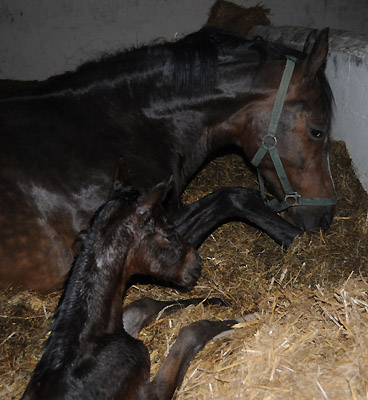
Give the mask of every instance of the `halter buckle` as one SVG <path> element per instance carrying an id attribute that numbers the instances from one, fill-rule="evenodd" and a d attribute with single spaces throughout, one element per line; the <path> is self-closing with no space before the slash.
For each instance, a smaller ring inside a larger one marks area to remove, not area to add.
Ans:
<path id="1" fill-rule="evenodd" d="M 267 133 L 262 139 L 262 144 L 265 149 L 269 150 L 275 147 L 276 147 L 277 143 L 277 138 L 273 135 L 269 133 Z"/>
<path id="2" fill-rule="evenodd" d="M 302 197 L 297 192 L 293 192 L 289 194 L 286 194 L 284 200 L 284 201 L 289 203 L 291 207 L 299 205 L 299 199 Z M 291 200 L 291 202 L 287 201 L 290 200 Z"/>

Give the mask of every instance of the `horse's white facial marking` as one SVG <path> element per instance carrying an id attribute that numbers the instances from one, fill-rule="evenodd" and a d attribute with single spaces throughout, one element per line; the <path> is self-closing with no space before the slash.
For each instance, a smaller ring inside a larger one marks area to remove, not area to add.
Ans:
<path id="1" fill-rule="evenodd" d="M 332 183 L 334 190 L 336 189 L 335 186 L 335 184 L 334 179 L 333 179 L 331 170 L 330 165 L 329 153 L 328 151 L 326 155 L 327 161 L 327 166 L 329 174 L 330 179 Z"/>

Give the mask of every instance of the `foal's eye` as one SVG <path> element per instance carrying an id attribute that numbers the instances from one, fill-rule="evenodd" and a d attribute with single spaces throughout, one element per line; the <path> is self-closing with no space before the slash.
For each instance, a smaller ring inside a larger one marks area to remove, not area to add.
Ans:
<path id="1" fill-rule="evenodd" d="M 311 128 L 310 127 L 310 132 L 314 138 L 320 139 L 324 137 L 324 133 L 323 131 Z"/>

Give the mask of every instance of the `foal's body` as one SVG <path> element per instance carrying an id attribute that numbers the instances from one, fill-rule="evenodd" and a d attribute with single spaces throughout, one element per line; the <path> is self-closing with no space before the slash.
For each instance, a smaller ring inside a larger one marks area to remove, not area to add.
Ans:
<path id="1" fill-rule="evenodd" d="M 131 186 L 123 187 L 117 182 L 110 199 L 95 215 L 88 230 L 81 235 L 81 245 L 67 280 L 64 291 L 59 303 L 44 354 L 37 366 L 23 397 L 24 400 L 82 400 L 121 399 L 141 400 L 170 399 L 182 379 L 190 361 L 209 339 L 230 327 L 235 321 L 220 322 L 200 321 L 183 329 L 175 345 L 152 383 L 150 381 L 150 363 L 148 351 L 142 342 L 133 337 L 168 303 L 145 299 L 129 305 L 126 312 L 126 320 L 123 325 L 122 312 L 122 296 L 130 276 L 137 273 L 151 275 L 189 289 L 194 285 L 201 271 L 201 261 L 194 248 L 178 236 L 173 226 L 169 224 L 161 204 L 167 188 L 162 184 L 158 185 L 149 194 L 141 195 Z"/>

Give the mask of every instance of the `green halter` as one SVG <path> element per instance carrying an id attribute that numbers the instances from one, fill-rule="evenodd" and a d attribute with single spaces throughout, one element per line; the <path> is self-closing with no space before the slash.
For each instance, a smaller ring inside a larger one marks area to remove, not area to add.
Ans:
<path id="1" fill-rule="evenodd" d="M 290 184 L 276 147 L 277 143 L 276 132 L 278 123 L 283 106 L 290 81 L 294 70 L 295 62 L 287 58 L 286 66 L 281 80 L 280 85 L 274 105 L 267 133 L 263 138 L 261 145 L 251 161 L 251 162 L 257 169 L 262 197 L 265 203 L 276 212 L 284 210 L 292 206 L 297 206 L 301 205 L 306 206 L 316 205 L 320 206 L 335 205 L 338 198 L 337 194 L 330 198 L 304 197 L 293 191 Z M 265 155 L 269 152 L 276 171 L 285 195 L 284 200 L 279 202 L 276 198 L 268 200 L 265 193 L 263 178 L 259 172 L 258 167 Z"/>

